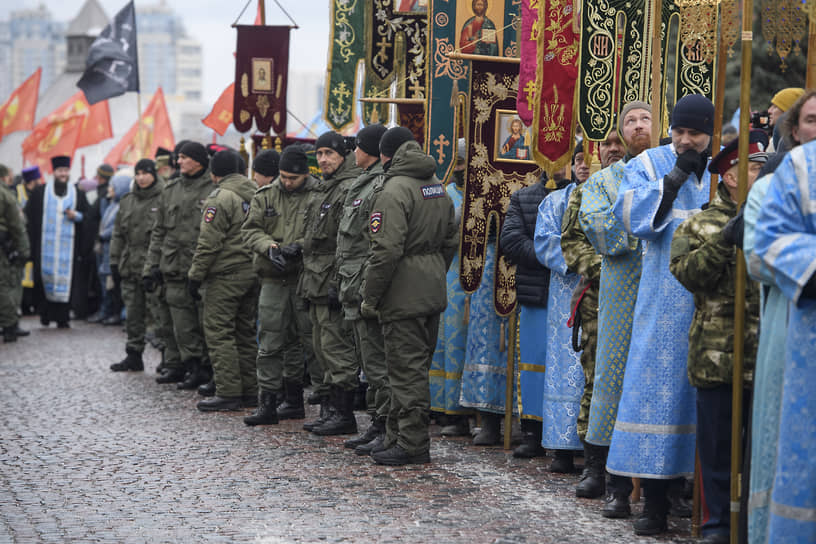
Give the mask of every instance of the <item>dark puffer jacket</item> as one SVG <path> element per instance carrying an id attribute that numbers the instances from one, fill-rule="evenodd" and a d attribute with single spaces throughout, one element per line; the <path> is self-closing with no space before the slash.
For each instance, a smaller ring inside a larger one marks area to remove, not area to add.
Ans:
<path id="1" fill-rule="evenodd" d="M 542 266 L 536 258 L 533 241 L 539 205 L 549 192 L 542 181 L 531 186 L 523 188 L 512 194 L 501 234 L 500 242 L 503 252 L 510 262 L 517 265 L 516 274 L 517 297 L 520 304 L 541 307 L 547 307 L 550 272 L 548 268 Z"/>

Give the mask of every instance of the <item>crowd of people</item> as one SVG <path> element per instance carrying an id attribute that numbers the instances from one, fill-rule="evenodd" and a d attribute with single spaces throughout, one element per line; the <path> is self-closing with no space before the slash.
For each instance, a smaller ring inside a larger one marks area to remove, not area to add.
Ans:
<path id="1" fill-rule="evenodd" d="M 312 148 L 297 144 L 257 153 L 249 167 L 237 151 L 187 142 L 123 171 L 100 165 L 91 192 L 69 181 L 70 158 L 53 157 L 54 178 L 43 184 L 37 168 L 26 168 L 16 186 L 7 168 L 0 166 L 0 177 L 13 192 L 1 190 L 0 315 L 5 343 L 22 336 L 16 313 L 35 308 L 43 324 L 67 328 L 71 317 L 113 325 L 126 324 L 125 358 L 110 365 L 112 371 L 141 371 L 147 341 L 162 351 L 156 382 L 199 391 L 201 412 L 253 409 L 245 425 L 273 425 L 284 419 L 306 419 L 305 403 L 321 405 L 319 416 L 302 427 L 315 435 L 357 434 L 356 408 L 365 410 L 372 423 L 344 446 L 385 466 L 430 463 L 429 421 L 436 419 L 444 436 L 472 436 L 474 445 L 495 445 L 501 441 L 501 416 L 508 410 L 519 416 L 523 436 L 513 455 L 524 458 L 550 456 L 549 471 L 576 472 L 576 453 L 584 459 L 576 496 L 605 500 L 602 512 L 608 518 L 630 518 L 633 478 L 639 478 L 646 499 L 632 526 L 638 536 L 665 533 L 668 515 L 690 516 L 687 496 L 697 452 L 702 493 L 704 542 L 730 541 L 731 437 L 738 248 L 743 250 L 750 277 L 745 290 L 743 364 L 743 508 L 749 542 L 796 542 L 816 538 L 816 484 L 813 480 L 816 398 L 806 389 L 816 374 L 812 361 L 816 332 L 816 214 L 811 197 L 816 181 L 816 90 L 786 89 L 774 96 L 771 126 L 741 134 L 713 152 L 714 106 L 702 95 L 683 96 L 672 109 L 670 136 L 654 148 L 651 105 L 632 101 L 617 114 L 617 127 L 597 147 L 597 168 L 591 169 L 590 148 L 579 142 L 568 167 L 512 194 L 503 220 L 488 227 L 483 279 L 477 291 L 466 293 L 459 282 L 461 213 L 465 193 L 466 141 L 459 141 L 458 161 L 446 186 L 437 179 L 435 159 L 424 153 L 408 128 L 370 125 L 359 131 L 352 146 L 335 131 L 319 135 Z M 518 309 L 518 359 L 513 406 L 505 406 L 508 324 L 493 308 L 494 271 L 500 251 L 514 266 Z M 739 207 L 739 168 L 747 170 L 748 202 Z M 748 166 L 739 164 L 739 141 L 748 139 Z M 314 152 L 321 177 L 310 174 L 307 153 Z M 711 199 L 711 174 L 720 177 Z"/>

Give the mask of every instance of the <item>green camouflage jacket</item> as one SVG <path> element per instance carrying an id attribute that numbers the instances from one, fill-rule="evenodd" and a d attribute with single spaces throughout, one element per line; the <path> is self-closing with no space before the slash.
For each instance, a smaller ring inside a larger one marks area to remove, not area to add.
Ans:
<path id="1" fill-rule="evenodd" d="M 737 250 L 722 239 L 721 230 L 729 220 L 736 215 L 737 207 L 721 182 L 714 199 L 706 209 L 683 222 L 676 230 L 672 239 L 670 271 L 694 295 L 695 311 L 689 333 L 688 376 L 692 386 L 706 388 L 732 383 L 734 330 L 734 305 Z M 758 338 L 759 294 L 756 282 L 748 281 L 746 287 L 744 370 L 743 376 L 746 383 L 752 382 Z"/>
<path id="2" fill-rule="evenodd" d="M 585 282 L 589 282 L 589 287 L 585 292 L 579 308 L 583 328 L 589 332 L 596 325 L 598 313 L 599 284 L 602 256 L 598 254 L 581 228 L 579 220 L 579 214 L 582 198 L 583 183 L 575 188 L 571 194 L 568 203 L 562 222 L 561 248 L 564 259 L 569 270 L 581 276 L 583 280 L 581 285 L 586 286 Z"/>
<path id="3" fill-rule="evenodd" d="M 206 200 L 204 213 L 202 217 L 196 249 L 188 276 L 193 280 L 203 281 L 227 274 L 240 274 L 252 277 L 252 254 L 241 236 L 241 226 L 248 212 L 250 203 L 257 188 L 256 184 L 241 174 L 230 174 L 222 179 Z"/>
<path id="4" fill-rule="evenodd" d="M 298 286 L 298 294 L 314 303 L 325 304 L 329 286 L 337 288 L 335 261 L 338 227 L 348 189 L 362 171 L 356 165 L 354 154 L 350 152 L 338 169 L 313 190 L 306 206 L 306 225 L 303 244 L 303 269 Z"/>

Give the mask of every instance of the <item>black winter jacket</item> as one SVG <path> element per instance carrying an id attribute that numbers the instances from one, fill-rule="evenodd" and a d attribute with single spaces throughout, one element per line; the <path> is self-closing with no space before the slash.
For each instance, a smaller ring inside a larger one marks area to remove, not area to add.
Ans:
<path id="1" fill-rule="evenodd" d="M 512 263 L 517 265 L 516 274 L 516 288 L 519 303 L 530 306 L 547 307 L 548 290 L 550 270 L 540 264 L 536 256 L 533 242 L 539 204 L 549 192 L 542 181 L 533 185 L 519 190 L 512 194 L 500 238 L 500 245 L 507 259 Z"/>

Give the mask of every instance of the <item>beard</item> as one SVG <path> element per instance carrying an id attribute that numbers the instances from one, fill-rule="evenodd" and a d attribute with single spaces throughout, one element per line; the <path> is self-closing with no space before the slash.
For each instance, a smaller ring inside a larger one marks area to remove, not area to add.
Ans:
<path id="1" fill-rule="evenodd" d="M 646 134 L 638 134 L 633 138 L 631 142 L 628 146 L 628 151 L 630 155 L 634 157 L 638 155 L 647 149 L 651 148 L 651 139 L 650 135 Z"/>

